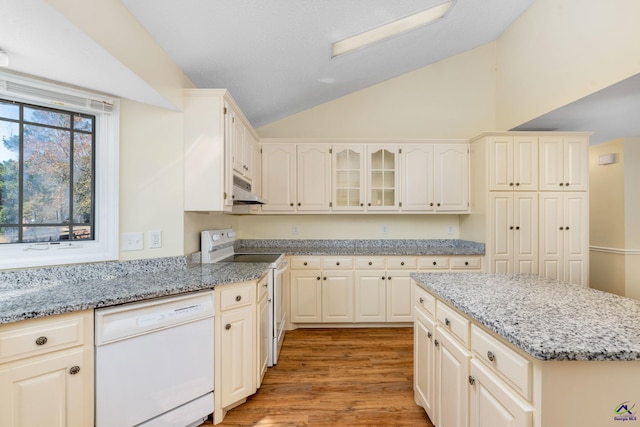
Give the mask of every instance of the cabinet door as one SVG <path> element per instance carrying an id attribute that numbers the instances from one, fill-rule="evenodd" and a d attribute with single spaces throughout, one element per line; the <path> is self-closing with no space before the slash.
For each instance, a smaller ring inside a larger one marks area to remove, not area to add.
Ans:
<path id="1" fill-rule="evenodd" d="M 257 369 L 257 380 L 256 387 L 259 388 L 263 377 L 267 370 L 269 358 L 269 351 L 271 336 L 269 317 L 269 312 L 268 297 L 266 294 L 259 303 L 259 315 L 257 316 L 259 320 L 259 326 L 257 329 L 259 335 L 258 340 L 259 355 Z"/>
<path id="2" fill-rule="evenodd" d="M 538 138 L 533 136 L 513 137 L 513 189 L 519 191 L 538 191 L 539 169 Z"/>
<path id="3" fill-rule="evenodd" d="M 564 138 L 564 169 L 565 191 L 588 191 L 589 165 L 588 167 L 589 155 L 588 151 L 589 145 L 587 136 L 573 136 Z"/>
<path id="4" fill-rule="evenodd" d="M 498 378 L 483 367 L 480 361 L 472 359 L 470 369 L 470 383 L 472 381 L 470 397 L 470 427 L 531 427 L 533 423 L 533 408 L 506 387 Z"/>
<path id="5" fill-rule="evenodd" d="M 523 273 L 538 274 L 538 192 L 518 192 L 514 193 L 513 232 L 513 273 Z"/>
<path id="6" fill-rule="evenodd" d="M 256 392 L 256 376 L 255 369 L 256 363 L 254 358 L 256 354 L 254 328 L 255 322 L 255 307 L 250 306 L 245 308 L 230 310 L 221 314 L 220 343 L 224 351 L 221 352 L 221 385 L 222 389 L 221 404 L 223 408 L 228 406 Z"/>
<path id="7" fill-rule="evenodd" d="M 539 189 L 542 191 L 561 191 L 564 187 L 564 151 L 563 140 L 561 136 L 548 136 L 539 138 L 539 152 L 540 184 Z"/>
<path id="8" fill-rule="evenodd" d="M 254 187 L 256 187 L 255 182 L 258 177 L 257 173 L 258 145 L 257 141 L 249 129 L 244 128 L 243 158 L 243 165 L 244 175 L 249 181 L 254 182 Z"/>
<path id="9" fill-rule="evenodd" d="M 363 145 L 351 145 L 347 146 L 335 145 L 332 148 L 332 180 L 333 202 L 332 209 L 335 211 L 363 211 L 365 202 L 364 187 L 365 180 L 364 169 L 365 154 Z"/>
<path id="10" fill-rule="evenodd" d="M 436 379 L 436 418 L 434 425 L 445 427 L 468 427 L 469 384 L 468 379 L 471 354 L 438 326 L 435 331 L 436 359 L 435 375 Z"/>
<path id="11" fill-rule="evenodd" d="M 50 357 L 37 359 L 31 362 L 16 365 L 12 368 L 0 370 L 0 426 L 23 427 L 42 426 L 53 427 L 85 427 L 88 421 L 93 422 L 93 402 L 88 400 L 84 393 L 85 381 L 93 377 L 92 369 L 84 369 L 82 350 L 53 353 Z M 81 370 L 75 374 L 71 374 L 69 369 L 76 366 Z M 85 415 L 90 406 L 91 418 Z"/>
<path id="12" fill-rule="evenodd" d="M 425 409 L 425 411 L 431 420 L 435 422 L 435 404 L 434 399 L 435 383 L 434 372 L 435 362 L 434 339 L 435 323 L 419 308 L 415 308 L 416 313 L 414 324 L 414 394 L 416 403 Z"/>
<path id="13" fill-rule="evenodd" d="M 489 160 L 489 189 L 493 191 L 500 190 L 513 190 L 514 182 L 513 141 L 513 137 L 509 136 L 497 136 L 489 138 L 488 142 Z"/>
<path id="14" fill-rule="evenodd" d="M 353 279 L 353 271 L 324 271 L 322 278 L 322 322 L 352 322 L 354 318 L 354 311 L 353 302 L 354 298 Z"/>
<path id="15" fill-rule="evenodd" d="M 355 322 L 385 322 L 386 318 L 386 288 L 385 271 L 375 270 L 369 271 L 360 271 L 355 273 Z"/>
<path id="16" fill-rule="evenodd" d="M 231 138 L 231 146 L 232 160 L 233 174 L 240 176 L 244 176 L 246 171 L 245 158 L 244 160 L 245 136 L 245 127 L 241 120 L 236 116 L 235 111 L 231 109 L 226 113 L 230 116 L 232 123 L 232 130 L 233 134 Z"/>
<path id="17" fill-rule="evenodd" d="M 263 144 L 262 149 L 262 197 L 266 200 L 266 204 L 262 205 L 262 211 L 277 211 L 290 212 L 295 211 L 296 183 L 296 146 L 293 144 Z"/>
<path id="18" fill-rule="evenodd" d="M 584 286 L 588 285 L 589 234 L 588 199 L 587 193 L 581 192 L 565 192 L 563 197 L 564 231 L 559 231 L 563 236 L 563 252 L 564 256 L 563 267 L 563 275 L 562 279 L 568 282 Z"/>
<path id="19" fill-rule="evenodd" d="M 329 145 L 324 144 L 299 144 L 297 147 L 297 211 L 328 211 L 331 196 L 330 161 Z"/>
<path id="20" fill-rule="evenodd" d="M 552 278 L 558 280 L 563 280 L 563 257 L 564 247 L 563 243 L 564 231 L 563 198 L 563 193 L 555 192 L 544 192 L 540 194 L 540 230 L 539 234 L 540 256 L 539 260 L 540 266 L 540 275 Z"/>
<path id="21" fill-rule="evenodd" d="M 296 323 L 318 323 L 322 321 L 322 294 L 321 271 L 317 270 L 307 271 L 296 271 L 292 270 L 290 273 L 290 298 L 291 322 Z"/>
<path id="22" fill-rule="evenodd" d="M 411 283 L 410 271 L 387 271 L 386 290 L 386 322 L 411 322 L 413 319 L 413 304 L 412 291 L 413 287 Z"/>
<path id="23" fill-rule="evenodd" d="M 367 148 L 368 158 L 368 178 L 367 183 L 368 189 L 367 210 L 376 211 L 397 211 L 399 207 L 397 179 L 398 163 L 398 148 L 395 146 L 380 146 L 372 145 Z"/>
<path id="24" fill-rule="evenodd" d="M 401 197 L 401 207 L 403 211 L 434 211 L 434 146 L 430 144 L 427 145 L 405 145 L 400 148 L 400 163 L 401 185 L 400 189 Z"/>
<path id="25" fill-rule="evenodd" d="M 434 154 L 435 162 L 435 192 L 436 211 L 457 212 L 469 210 L 469 148 L 468 144 L 443 144 L 441 145 L 436 145 Z"/>
<path id="26" fill-rule="evenodd" d="M 490 236 L 490 245 L 491 271 L 498 273 L 512 273 L 514 256 L 513 243 L 514 226 L 513 219 L 513 193 L 507 192 L 490 192 L 490 210 L 491 225 Z"/>

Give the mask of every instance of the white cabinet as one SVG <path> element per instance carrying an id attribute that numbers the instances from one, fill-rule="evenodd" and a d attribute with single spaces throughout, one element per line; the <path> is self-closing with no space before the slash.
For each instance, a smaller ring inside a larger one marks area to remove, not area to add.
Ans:
<path id="1" fill-rule="evenodd" d="M 266 204 L 261 207 L 262 211 L 285 212 L 294 212 L 296 200 L 296 146 L 293 144 L 265 144 L 261 145 L 262 197 L 266 200 Z"/>
<path id="2" fill-rule="evenodd" d="M 94 417 L 93 311 L 89 310 L 8 324 L 0 325 L 0 425 L 19 427 L 35 426 L 78 427 L 93 425 Z"/>
<path id="3" fill-rule="evenodd" d="M 364 145 L 333 145 L 331 149 L 332 155 L 332 209 L 334 211 L 364 211 L 364 207 L 365 195 L 364 191 L 365 181 L 365 152 Z"/>
<path id="4" fill-rule="evenodd" d="M 435 184 L 434 169 L 434 144 L 417 144 L 415 145 L 404 145 L 400 147 L 401 169 L 401 205 L 403 211 L 435 211 L 434 188 Z"/>
<path id="5" fill-rule="evenodd" d="M 363 270 L 355 272 L 355 322 L 386 322 L 386 275 L 384 270 Z"/>
<path id="6" fill-rule="evenodd" d="M 415 309 L 414 338 L 414 395 L 417 404 L 425 409 L 425 411 L 432 421 L 435 421 L 435 378 L 434 374 L 435 364 L 435 352 L 434 339 L 435 325 L 432 318 L 422 309 L 420 305 L 416 305 Z"/>
<path id="7" fill-rule="evenodd" d="M 223 420 L 227 409 L 241 403 L 257 389 L 257 373 L 258 359 L 256 305 L 256 281 L 216 287 L 215 352 L 214 364 L 215 368 L 215 408 L 214 415 L 216 424 Z"/>
<path id="8" fill-rule="evenodd" d="M 256 155 L 254 143 L 257 139 L 255 132 L 230 95 L 228 91 L 220 89 L 185 89 L 184 94 L 184 211 L 231 211 L 233 206 L 232 194 L 233 174 L 242 176 L 246 179 L 256 181 L 252 173 L 255 168 L 252 163 Z M 252 191 L 259 194 L 259 185 L 252 183 Z M 253 155 L 245 155 L 245 144 L 248 150 L 253 150 Z"/>
<path id="9" fill-rule="evenodd" d="M 353 274 L 351 271 L 347 272 L 343 271 L 323 271 L 322 278 L 322 322 L 329 323 L 335 323 L 352 322 L 354 318 L 353 300 L 354 296 L 353 283 Z"/>
<path id="10" fill-rule="evenodd" d="M 538 192 L 492 192 L 490 196 L 490 217 L 492 221 L 491 228 L 490 243 L 491 253 L 487 254 L 491 264 L 491 271 L 499 273 L 527 273 L 538 274 Z"/>
<path id="11" fill-rule="evenodd" d="M 477 360 L 471 360 L 469 381 L 471 386 L 470 399 L 470 427 L 481 427 L 485 426 L 498 427 L 533 427 L 533 408 L 524 401 L 507 387 L 493 374 Z"/>
<path id="12" fill-rule="evenodd" d="M 489 191 L 536 191 L 538 187 L 538 137 L 533 135 L 523 136 L 515 136 L 501 135 L 488 138 L 489 164 Z"/>
<path id="13" fill-rule="evenodd" d="M 386 291 L 386 322 L 411 322 L 413 318 L 413 309 L 412 290 L 413 288 L 410 276 L 410 271 L 405 271 L 387 270 Z"/>
<path id="14" fill-rule="evenodd" d="M 367 199 L 367 211 L 396 211 L 399 209 L 398 188 L 397 176 L 399 163 L 398 154 L 398 147 L 394 145 L 369 145 L 367 148 L 367 186 L 368 190 Z"/>
<path id="15" fill-rule="evenodd" d="M 438 426 L 464 427 L 468 426 L 469 388 L 468 378 L 471 353 L 450 335 L 440 327 L 436 327 L 434 344 L 436 348 L 435 367 L 435 397 L 436 407 L 434 424 Z"/>
<path id="16" fill-rule="evenodd" d="M 330 206 L 331 196 L 331 158 L 329 146 L 325 144 L 297 144 L 297 160 L 296 207 L 298 211 L 328 211 Z"/>
<path id="17" fill-rule="evenodd" d="M 552 278 L 584 286 L 588 286 L 588 201 L 587 194 L 583 192 L 540 192 L 540 274 Z"/>
<path id="18" fill-rule="evenodd" d="M 580 135 L 570 136 L 556 135 L 540 137 L 539 141 L 540 167 L 540 191 L 588 191 L 588 137 Z"/>
<path id="19" fill-rule="evenodd" d="M 267 370 L 269 358 L 269 350 L 271 338 L 269 315 L 268 277 L 266 274 L 257 284 L 258 303 L 257 308 L 258 315 L 256 317 L 257 322 L 256 331 L 258 331 L 256 338 L 257 338 L 256 346 L 257 352 L 257 367 L 256 371 L 257 375 L 256 379 L 258 388 L 260 387 L 262 380 Z"/>
<path id="20" fill-rule="evenodd" d="M 468 144 L 439 144 L 435 145 L 434 153 L 435 165 L 435 185 L 434 194 L 436 206 L 435 210 L 441 212 L 467 212 L 469 209 L 469 149 Z"/>

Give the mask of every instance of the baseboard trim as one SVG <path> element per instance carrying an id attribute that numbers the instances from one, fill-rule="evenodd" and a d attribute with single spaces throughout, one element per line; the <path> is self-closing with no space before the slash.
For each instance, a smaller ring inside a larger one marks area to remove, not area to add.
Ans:
<path id="1" fill-rule="evenodd" d="M 589 250 L 595 252 L 610 253 L 620 255 L 640 255 L 640 249 L 628 249 L 614 248 L 595 246 L 590 246 Z"/>

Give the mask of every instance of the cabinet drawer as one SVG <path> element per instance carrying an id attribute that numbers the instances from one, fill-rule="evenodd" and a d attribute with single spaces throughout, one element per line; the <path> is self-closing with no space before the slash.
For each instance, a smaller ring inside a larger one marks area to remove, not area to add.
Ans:
<path id="1" fill-rule="evenodd" d="M 255 282 L 234 286 L 222 286 L 220 292 L 220 310 L 224 310 L 237 308 L 249 305 L 253 303 L 252 298 L 254 294 L 253 290 L 255 290 Z"/>
<path id="2" fill-rule="evenodd" d="M 472 324 L 471 335 L 471 344 L 473 353 L 494 371 L 522 396 L 528 400 L 531 400 L 531 362 L 486 332 Z"/>
<path id="3" fill-rule="evenodd" d="M 355 260 L 355 266 L 357 270 L 366 269 L 374 269 L 385 270 L 385 257 L 357 257 Z"/>
<path id="4" fill-rule="evenodd" d="M 290 263 L 291 269 L 313 269 L 317 270 L 321 268 L 321 257 L 305 257 L 295 256 L 291 258 Z"/>
<path id="5" fill-rule="evenodd" d="M 417 259 L 414 257 L 387 257 L 387 269 L 404 269 L 417 270 Z"/>
<path id="6" fill-rule="evenodd" d="M 439 326 L 447 330 L 464 344 L 469 349 L 469 329 L 470 323 L 466 318 L 459 314 L 451 308 L 440 301 L 436 301 L 436 316 Z"/>
<path id="7" fill-rule="evenodd" d="M 349 257 L 323 257 L 322 262 L 322 269 L 353 269 L 353 258 Z"/>
<path id="8" fill-rule="evenodd" d="M 449 258 L 441 256 L 431 256 L 429 257 L 421 257 L 419 261 L 419 269 L 449 269 Z"/>
<path id="9" fill-rule="evenodd" d="M 9 324 L 0 325 L 0 363 L 8 362 L 16 359 L 34 356 L 84 344 L 85 328 L 93 328 L 85 320 L 85 315 L 75 313 L 23 321 Z"/>
<path id="10" fill-rule="evenodd" d="M 433 296 L 418 285 L 414 285 L 415 295 L 415 305 L 420 307 L 426 311 L 432 318 L 435 318 L 435 313 L 436 301 L 434 296 Z"/>
<path id="11" fill-rule="evenodd" d="M 481 257 L 451 257 L 451 270 L 460 269 L 481 269 Z"/>

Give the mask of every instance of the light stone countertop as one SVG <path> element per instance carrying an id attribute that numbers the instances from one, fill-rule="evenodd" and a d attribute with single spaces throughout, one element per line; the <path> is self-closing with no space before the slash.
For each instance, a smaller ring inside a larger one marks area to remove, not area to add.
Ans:
<path id="1" fill-rule="evenodd" d="M 532 356 L 544 360 L 640 360 L 640 301 L 549 279 L 536 275 L 516 274 L 464 273 L 412 273 L 411 277 L 423 288 L 451 305 Z"/>

